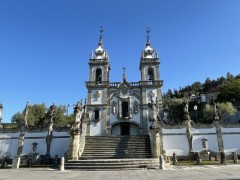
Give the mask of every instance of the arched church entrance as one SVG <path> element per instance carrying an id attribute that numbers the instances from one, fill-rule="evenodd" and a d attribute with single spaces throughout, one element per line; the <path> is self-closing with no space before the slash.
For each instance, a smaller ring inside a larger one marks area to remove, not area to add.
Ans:
<path id="1" fill-rule="evenodd" d="M 129 135 L 139 135 L 139 126 L 137 124 L 128 122 L 121 122 L 117 123 L 113 125 L 112 126 L 111 134 L 114 135 L 128 136 Z"/>
<path id="2" fill-rule="evenodd" d="M 119 135 L 130 135 L 130 123 L 122 123 L 121 122 L 120 129 L 121 134 Z"/>

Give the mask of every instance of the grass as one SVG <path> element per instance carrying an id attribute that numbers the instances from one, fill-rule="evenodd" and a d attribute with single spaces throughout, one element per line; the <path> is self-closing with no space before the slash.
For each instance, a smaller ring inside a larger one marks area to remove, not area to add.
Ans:
<path id="1" fill-rule="evenodd" d="M 190 166 L 197 165 L 196 162 L 197 161 L 177 161 L 176 166 Z M 198 165 L 220 165 L 220 161 L 214 161 L 202 160 L 200 164 Z M 233 160 L 226 160 L 226 164 L 233 164 Z M 173 165 L 172 163 L 171 161 L 171 165 Z"/>

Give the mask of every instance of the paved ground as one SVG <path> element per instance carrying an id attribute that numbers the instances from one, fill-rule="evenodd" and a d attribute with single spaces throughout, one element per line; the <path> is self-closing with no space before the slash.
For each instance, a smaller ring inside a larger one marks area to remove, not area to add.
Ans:
<path id="1" fill-rule="evenodd" d="M 17 170 L 9 169 L 0 169 L 0 180 L 10 180 L 14 179 L 23 180 L 58 180 L 68 180 L 72 179 L 87 180 L 140 180 L 138 179 L 147 180 L 162 180 L 166 179 L 171 180 L 196 180 L 200 179 L 209 180 L 240 180 L 240 165 L 228 165 L 224 166 L 219 165 L 215 166 L 184 166 L 178 167 L 172 166 L 165 170 L 140 170 L 118 171 L 68 171 L 60 172 L 60 171 L 47 168 L 22 168 Z"/>

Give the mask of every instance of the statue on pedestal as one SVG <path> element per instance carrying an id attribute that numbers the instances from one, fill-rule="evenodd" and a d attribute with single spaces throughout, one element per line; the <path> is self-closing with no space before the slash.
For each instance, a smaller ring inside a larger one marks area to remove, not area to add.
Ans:
<path id="1" fill-rule="evenodd" d="M 45 159 L 46 158 L 47 160 L 47 164 L 48 162 L 48 161 L 50 158 L 50 147 L 52 139 L 53 125 L 54 121 L 55 121 L 56 105 L 53 103 L 50 107 L 47 113 L 47 117 L 49 118 L 48 127 L 48 134 L 46 138 L 47 150 Z"/>
<path id="2" fill-rule="evenodd" d="M 161 118 L 159 114 L 159 106 L 157 98 L 156 99 L 155 103 L 151 97 L 151 102 L 148 103 L 149 108 L 150 106 L 151 111 L 151 115 L 150 119 L 151 118 L 150 120 L 152 124 L 150 127 L 150 129 L 155 129 L 160 128 L 159 123 L 160 120 L 161 122 Z"/>
<path id="3" fill-rule="evenodd" d="M 189 105 L 187 100 L 184 100 L 183 104 L 184 106 L 183 110 L 184 112 L 184 117 L 186 121 L 185 120 L 186 126 L 186 135 L 188 139 L 189 147 L 189 153 L 193 152 L 192 142 L 193 136 L 191 128 L 192 128 L 192 124 L 191 126 L 192 121 L 190 120 L 189 109 Z"/>

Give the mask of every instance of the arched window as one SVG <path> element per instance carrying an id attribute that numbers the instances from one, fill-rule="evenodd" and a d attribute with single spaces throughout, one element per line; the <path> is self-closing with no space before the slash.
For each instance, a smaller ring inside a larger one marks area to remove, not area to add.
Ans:
<path id="1" fill-rule="evenodd" d="M 101 68 L 97 68 L 96 73 L 96 79 L 95 77 L 96 81 L 97 82 L 101 83 L 102 81 L 102 72 Z"/>
<path id="2" fill-rule="evenodd" d="M 149 81 L 153 81 L 154 79 L 154 71 L 153 67 L 149 67 L 148 72 L 148 79 Z"/>

